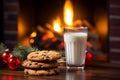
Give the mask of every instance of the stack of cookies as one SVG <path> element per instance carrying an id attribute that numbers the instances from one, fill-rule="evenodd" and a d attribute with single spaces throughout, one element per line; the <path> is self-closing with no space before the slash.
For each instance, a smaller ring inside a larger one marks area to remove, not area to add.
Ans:
<path id="1" fill-rule="evenodd" d="M 41 50 L 43 51 L 38 51 L 29 53 L 26 60 L 24 62 L 23 60 L 22 66 L 25 67 L 24 72 L 25 74 L 32 75 L 52 75 L 56 74 L 60 72 L 60 69 L 58 67 L 59 63 L 58 65 L 57 60 L 61 58 L 61 54 L 59 52 L 53 51 Z"/>

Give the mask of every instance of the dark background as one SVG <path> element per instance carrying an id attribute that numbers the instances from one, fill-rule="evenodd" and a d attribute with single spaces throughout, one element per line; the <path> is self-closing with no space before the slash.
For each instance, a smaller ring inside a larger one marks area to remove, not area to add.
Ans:
<path id="1" fill-rule="evenodd" d="M 31 16 L 31 18 L 32 20 L 33 18 L 37 26 L 38 24 L 43 25 L 45 25 L 43 24 L 50 22 L 51 24 L 51 19 L 52 21 L 54 17 L 55 19 L 55 16 L 60 16 L 61 20 L 63 20 L 62 17 L 63 19 L 62 15 L 63 17 L 63 9 L 65 1 L 66 0 L 28 0 L 30 1 L 26 0 L 20 0 L 20 11 L 23 15 L 23 12 L 26 17 L 29 16 Z M 90 22 L 92 23 L 90 24 L 94 24 L 94 16 L 96 9 L 99 9 L 99 11 L 103 10 L 105 11 L 107 10 L 106 3 L 107 5 L 107 1 L 105 0 L 74 0 L 76 1 L 72 0 L 71 1 L 74 7 L 74 11 L 75 17 L 74 15 L 74 20 L 81 19 L 85 19 L 89 21 Z M 28 22 L 30 19 L 29 19 L 30 17 L 28 17 Z M 28 14 L 29 13 L 31 14 Z"/>
<path id="2" fill-rule="evenodd" d="M 3 0 L 0 0 L 0 42 L 3 42 Z"/>

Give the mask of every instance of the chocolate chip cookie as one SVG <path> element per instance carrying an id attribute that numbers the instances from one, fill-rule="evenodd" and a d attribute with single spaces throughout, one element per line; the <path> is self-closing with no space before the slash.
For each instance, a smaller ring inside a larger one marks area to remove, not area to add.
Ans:
<path id="1" fill-rule="evenodd" d="M 32 53 L 28 54 L 27 59 L 33 61 L 48 61 L 46 60 L 51 61 L 56 60 L 60 58 L 61 58 L 61 54 L 59 52 L 50 50 L 51 51 L 45 50 L 41 50 L 43 51 L 30 52 Z"/>
<path id="2" fill-rule="evenodd" d="M 46 61 L 42 62 L 36 62 L 28 60 L 24 60 L 26 61 L 23 61 L 22 66 L 26 68 L 39 69 L 41 69 L 48 68 L 46 69 L 50 68 L 54 68 L 58 66 L 58 65 L 57 61 L 53 61 L 49 62 L 49 61 L 44 62 Z"/>
<path id="3" fill-rule="evenodd" d="M 24 69 L 24 73 L 27 75 L 39 75 L 37 76 L 42 75 L 54 75 L 59 73 L 60 71 L 60 69 L 58 68 L 52 68 L 54 69 L 42 70 L 38 70 L 28 69 Z"/>

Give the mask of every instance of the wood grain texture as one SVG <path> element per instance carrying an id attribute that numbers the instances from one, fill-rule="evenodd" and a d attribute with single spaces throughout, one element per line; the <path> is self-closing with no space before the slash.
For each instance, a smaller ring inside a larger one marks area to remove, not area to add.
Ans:
<path id="1" fill-rule="evenodd" d="M 119 68 L 115 68 L 111 67 L 108 65 L 108 67 L 97 67 L 99 68 L 95 67 L 87 68 L 83 71 L 73 71 L 69 72 L 65 70 L 61 70 L 61 71 L 58 75 L 46 76 L 33 76 L 25 75 L 23 71 L 24 70 L 18 71 L 11 71 L 7 69 L 1 69 L 0 72 L 0 80 L 120 80 L 120 70 Z M 106 65 L 105 63 L 104 65 Z"/>

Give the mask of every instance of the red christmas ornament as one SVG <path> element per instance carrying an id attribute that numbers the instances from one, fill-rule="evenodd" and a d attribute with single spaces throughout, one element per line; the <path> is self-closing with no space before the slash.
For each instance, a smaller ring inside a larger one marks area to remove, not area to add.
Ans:
<path id="1" fill-rule="evenodd" d="M 4 53 L 3 51 L 1 58 L 2 57 L 3 62 L 7 63 L 8 62 L 8 58 L 13 57 L 12 51 L 11 53 L 7 48 Z"/>
<path id="2" fill-rule="evenodd" d="M 90 52 L 86 52 L 85 65 L 87 66 L 91 64 L 92 64 L 92 54 Z"/>
<path id="3" fill-rule="evenodd" d="M 20 67 L 21 63 L 21 60 L 17 57 L 10 57 L 8 61 L 8 68 L 11 70 L 15 70 Z"/>

